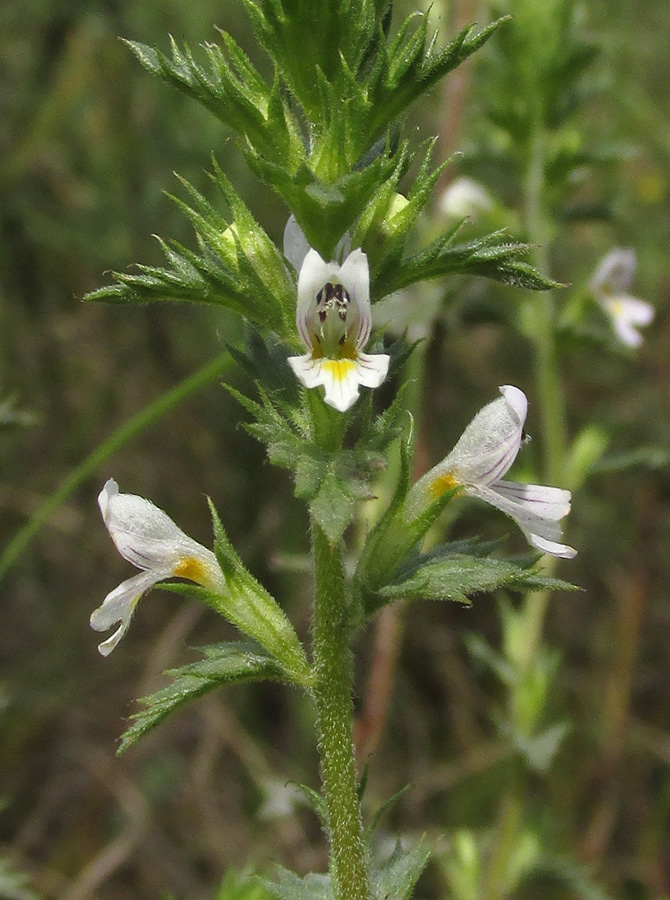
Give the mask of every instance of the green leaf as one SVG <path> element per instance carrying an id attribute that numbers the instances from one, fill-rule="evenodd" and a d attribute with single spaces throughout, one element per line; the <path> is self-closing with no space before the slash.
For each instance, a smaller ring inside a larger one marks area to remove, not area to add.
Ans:
<path id="1" fill-rule="evenodd" d="M 138 701 L 145 708 L 131 716 L 132 723 L 122 736 L 122 741 L 117 753 L 121 754 L 173 712 L 193 700 L 225 684 L 268 680 L 283 681 L 287 676 L 279 663 L 256 645 L 244 642 L 235 642 L 206 646 L 199 649 L 205 658 L 197 662 L 166 672 L 173 679 L 172 684 Z"/>
<path id="2" fill-rule="evenodd" d="M 543 575 L 535 570 L 511 561 L 449 552 L 449 546 L 445 545 L 443 557 L 417 555 L 396 572 L 391 582 L 378 589 L 376 593 L 385 602 L 403 599 L 449 600 L 470 605 L 472 595 L 489 592 L 504 588 L 520 591 L 549 590 L 568 590 L 576 588 L 558 579 Z"/>
<path id="3" fill-rule="evenodd" d="M 279 867 L 278 872 L 279 882 L 272 882 L 263 878 L 264 886 L 276 900 L 335 900 L 329 875 L 310 873 L 303 878 L 283 867 Z"/>
<path id="4" fill-rule="evenodd" d="M 432 849 L 427 848 L 423 838 L 411 849 L 405 852 L 399 840 L 391 857 L 383 868 L 372 873 L 372 894 L 373 900 L 408 900 L 411 896 L 414 888 L 431 855 Z"/>
<path id="5" fill-rule="evenodd" d="M 318 792 L 309 786 L 302 783 L 292 782 L 295 787 L 302 792 L 308 803 L 316 813 L 319 818 L 321 823 L 326 831 L 328 827 L 328 812 L 326 802 L 323 796 Z"/>
<path id="6" fill-rule="evenodd" d="M 259 878 L 243 873 L 242 874 L 227 872 L 214 899 L 215 900 L 271 900 L 271 896 L 264 887 Z"/>
<path id="7" fill-rule="evenodd" d="M 160 51 L 134 41 L 124 41 L 148 71 L 195 99 L 232 130 L 242 144 L 249 142 L 268 159 L 295 167 L 304 156 L 304 146 L 290 112 L 276 95 L 276 88 L 267 84 L 254 67 L 247 56 L 230 35 L 220 32 L 225 45 L 225 52 L 214 42 L 203 46 L 209 65 L 203 66 L 197 62 L 187 45 L 182 51 L 175 41 L 171 39 L 171 59 Z"/>
<path id="8" fill-rule="evenodd" d="M 411 785 L 406 785 L 395 793 L 383 803 L 375 812 L 365 832 L 365 839 L 369 845 L 374 837 L 374 833 L 384 815 L 392 808 L 401 796 L 408 791 Z"/>
<path id="9" fill-rule="evenodd" d="M 452 274 L 466 274 L 487 277 L 518 287 L 534 290 L 545 290 L 562 286 L 549 278 L 545 277 L 524 260 L 531 250 L 530 245 L 518 242 L 501 242 L 506 232 L 500 231 L 463 243 L 453 243 L 457 227 L 449 230 L 435 240 L 428 248 L 405 259 L 399 264 L 384 263 L 383 267 L 376 275 L 371 289 L 377 297 L 382 297 L 416 282 Z"/>
<path id="10" fill-rule="evenodd" d="M 258 223 L 214 160 L 212 179 L 223 195 L 232 215 L 231 223 L 199 192 L 184 179 L 177 176 L 192 201 L 192 206 L 175 197 L 168 195 L 190 221 L 195 231 L 200 252 L 194 252 L 175 242 L 166 242 L 157 237 L 169 264 L 169 268 L 138 265 L 138 274 L 112 272 L 116 283 L 89 293 L 85 299 L 121 303 L 172 300 L 221 305 L 284 337 L 293 336 L 295 328 L 295 287 L 287 272 L 283 257 Z"/>
<path id="11" fill-rule="evenodd" d="M 337 542 L 353 519 L 355 513 L 356 503 L 355 499 L 348 487 L 330 470 L 326 476 L 316 496 L 310 505 L 310 515 L 322 529 L 332 544 Z"/>

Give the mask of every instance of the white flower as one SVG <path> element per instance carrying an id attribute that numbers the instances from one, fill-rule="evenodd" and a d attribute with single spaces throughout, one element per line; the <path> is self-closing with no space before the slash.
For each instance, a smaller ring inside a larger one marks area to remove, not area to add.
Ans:
<path id="1" fill-rule="evenodd" d="M 448 456 L 413 485 L 406 502 L 406 515 L 413 519 L 450 488 L 461 485 L 466 494 L 484 501 L 501 510 L 517 522 L 530 544 L 545 553 L 564 558 L 572 558 L 577 554 L 574 549 L 561 543 L 561 530 L 559 522 L 570 510 L 570 491 L 548 486 L 520 484 L 501 480 L 515 460 L 521 446 L 528 404 L 525 394 L 513 385 L 500 386 L 502 396 L 479 411 Z"/>
<path id="2" fill-rule="evenodd" d="M 325 402 L 342 413 L 348 410 L 358 398 L 360 385 L 377 388 L 387 375 L 390 358 L 387 354 L 367 354 L 362 352 L 371 332 L 371 309 L 369 293 L 369 271 L 367 257 L 359 248 L 350 253 L 341 265 L 333 261 L 326 263 L 314 249 L 310 249 L 297 224 L 290 219 L 285 232 L 285 254 L 299 273 L 297 290 L 298 296 L 296 319 L 298 331 L 307 351 L 304 355 L 289 357 L 287 361 L 304 387 L 313 388 L 322 385 L 325 389 Z"/>
<path id="3" fill-rule="evenodd" d="M 476 181 L 468 177 L 459 177 L 449 184 L 442 194 L 439 200 L 439 209 L 446 215 L 454 219 L 475 218 L 492 211 L 494 204 L 493 199 L 483 186 Z"/>
<path id="4" fill-rule="evenodd" d="M 643 339 L 637 328 L 649 325 L 653 320 L 655 311 L 652 305 L 627 293 L 636 270 L 636 256 L 634 250 L 618 248 L 609 252 L 600 262 L 590 282 L 590 290 L 608 317 L 619 340 L 627 346 L 635 348 L 641 345 Z"/>
<path id="5" fill-rule="evenodd" d="M 129 578 L 108 594 L 101 606 L 93 612 L 90 618 L 90 626 L 97 631 L 105 631 L 120 622 L 118 629 L 98 647 L 100 653 L 105 657 L 115 648 L 127 630 L 136 605 L 144 593 L 159 581 L 173 577 L 185 578 L 216 592 L 223 592 L 226 588 L 225 580 L 214 554 L 181 531 L 168 515 L 148 500 L 135 495 L 119 493 L 118 485 L 114 479 L 108 479 L 97 499 L 106 526 L 120 554 L 142 572 Z"/>

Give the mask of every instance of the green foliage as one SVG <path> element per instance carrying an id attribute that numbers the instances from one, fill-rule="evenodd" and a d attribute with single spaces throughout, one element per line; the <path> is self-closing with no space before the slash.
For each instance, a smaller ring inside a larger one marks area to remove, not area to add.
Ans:
<path id="1" fill-rule="evenodd" d="M 375 836 L 375 832 L 381 820 L 392 808 L 403 794 L 409 790 L 410 785 L 406 785 L 391 796 L 376 810 L 369 823 L 366 829 L 365 837 L 370 847 Z"/>
<path id="2" fill-rule="evenodd" d="M 529 563 L 523 565 L 512 561 L 489 556 L 491 544 L 478 544 L 474 542 L 445 544 L 425 554 L 412 553 L 394 570 L 389 571 L 386 580 L 378 583 L 376 587 L 365 591 L 365 608 L 368 616 L 385 604 L 399 600 L 448 600 L 470 605 L 473 595 L 504 589 L 522 592 L 545 590 L 569 590 L 574 588 L 565 582 L 541 573 Z"/>
<path id="3" fill-rule="evenodd" d="M 377 593 L 402 563 L 421 542 L 436 519 L 457 492 L 458 488 L 445 491 L 438 501 L 430 506 L 425 512 L 410 521 L 405 520 L 405 502 L 411 483 L 412 437 L 400 441 L 400 470 L 394 493 L 388 507 L 368 534 L 359 558 L 354 578 L 354 591 L 358 608 L 369 616 L 384 604 Z"/>
<path id="4" fill-rule="evenodd" d="M 400 395 L 382 415 L 372 416 L 371 399 L 360 403 L 359 427 L 354 446 L 347 448 L 341 446 L 341 432 L 346 423 L 344 417 L 327 407 L 320 398 L 314 398 L 309 409 L 291 402 L 279 381 L 279 388 L 270 397 L 261 383 L 257 384 L 261 400 L 254 401 L 232 388 L 231 392 L 254 418 L 254 422 L 245 424 L 245 428 L 267 447 L 268 458 L 274 464 L 294 471 L 296 497 L 308 502 L 311 515 L 333 544 L 340 539 L 356 513 L 357 501 L 373 497 L 372 480 L 387 464 L 385 451 L 400 433 L 400 418 L 404 414 Z M 236 354 L 251 373 L 260 372 L 259 359 L 269 359 L 271 350 L 258 340 L 246 355 Z M 318 430 L 330 427 L 338 433 L 332 450 L 324 449 L 317 437 Z"/>
<path id="5" fill-rule="evenodd" d="M 431 855 L 432 850 L 426 846 L 425 840 L 423 838 L 408 851 L 404 850 L 400 841 L 398 841 L 393 853 L 385 865 L 380 869 L 372 872 L 372 897 L 376 900 L 409 900 L 416 884 Z"/>
<path id="6" fill-rule="evenodd" d="M 228 222 L 203 196 L 184 179 L 180 179 L 191 198 L 193 207 L 172 196 L 174 201 L 192 222 L 199 245 L 199 253 L 192 252 L 177 242 L 159 241 L 170 265 L 169 269 L 139 265 L 139 275 L 114 272 L 116 284 L 96 290 L 87 295 L 87 299 L 126 303 L 168 299 L 222 305 L 258 324 L 265 325 L 284 337 L 292 333 L 295 310 L 295 290 L 286 270 L 283 259 L 270 239 L 254 218 L 214 159 L 214 171 L 210 176 L 225 198 L 231 212 L 232 222 Z"/>
<path id="7" fill-rule="evenodd" d="M 379 273 L 374 283 L 375 293 L 381 297 L 417 282 L 451 274 L 465 274 L 483 276 L 508 284 L 532 290 L 545 290 L 558 286 L 554 281 L 542 275 L 523 258 L 529 255 L 530 248 L 527 244 L 516 242 L 506 243 L 499 241 L 506 233 L 501 231 L 463 243 L 455 243 L 454 239 L 458 229 L 455 227 L 442 234 L 427 248 L 404 259 L 401 267 L 388 266 Z"/>
<path id="8" fill-rule="evenodd" d="M 213 900 L 270 900 L 271 895 L 265 888 L 259 879 L 250 875 L 227 873 L 223 880 L 219 889 Z"/>
<path id="9" fill-rule="evenodd" d="M 335 900 L 330 877 L 329 875 L 310 873 L 303 878 L 283 867 L 278 867 L 278 881 L 274 882 L 267 880 L 263 881 L 264 886 L 276 900 Z"/>
<path id="10" fill-rule="evenodd" d="M 427 847 L 424 840 L 421 840 L 409 850 L 404 850 L 400 841 L 398 841 L 392 855 L 381 869 L 371 871 L 371 900 L 409 900 L 416 884 L 431 854 L 431 850 Z M 267 881 L 263 883 L 277 900 L 334 900 L 330 876 L 311 873 L 302 878 L 284 868 L 278 870 L 278 883 Z"/>
<path id="11" fill-rule="evenodd" d="M 585 104 L 602 92 L 605 85 L 593 74 L 592 65 L 598 53 L 598 46 L 585 36 L 581 5 L 575 0 L 550 0 L 540 6 L 530 0 L 504 0 L 493 7 L 513 14 L 511 27 L 501 29 L 497 40 L 489 45 L 483 55 L 482 72 L 487 87 L 479 99 L 482 114 L 478 155 L 499 166 L 511 167 L 519 181 L 523 180 L 537 148 L 539 130 L 546 130 L 541 174 L 551 203 L 562 216 L 599 219 L 610 214 L 603 203 L 570 205 L 575 185 L 583 180 L 585 172 L 621 159 L 625 152 L 623 147 L 605 140 L 600 132 L 589 141 L 584 130 L 575 128 L 575 121 Z"/>
<path id="12" fill-rule="evenodd" d="M 570 585 L 558 579 L 543 575 L 534 568 L 524 567 L 511 561 L 485 556 L 468 555 L 454 552 L 448 543 L 437 551 L 424 555 L 418 554 L 403 564 L 393 575 L 393 580 L 376 590 L 377 596 L 383 603 L 401 599 L 414 600 L 418 599 L 447 600 L 468 604 L 472 595 L 491 592 L 503 588 L 524 592 L 551 589 L 569 589 Z M 476 544 L 471 550 L 477 551 Z"/>
<path id="13" fill-rule="evenodd" d="M 267 85 L 244 52 L 228 33 L 220 32 L 226 50 L 213 43 L 204 45 L 209 64 L 207 69 L 197 63 L 188 47 L 181 51 L 175 41 L 171 40 L 172 59 L 168 58 L 160 51 L 133 41 L 125 41 L 148 71 L 193 97 L 242 139 L 247 141 L 269 161 L 273 161 L 290 170 L 295 170 L 304 157 L 304 147 L 297 125 L 283 96 L 277 78 L 271 86 Z"/>
<path id="14" fill-rule="evenodd" d="M 164 720 L 167 716 L 203 695 L 223 685 L 270 680 L 282 681 L 287 676 L 282 667 L 270 656 L 259 647 L 249 643 L 236 642 L 213 645 L 199 648 L 205 659 L 165 672 L 172 680 L 172 684 L 138 701 L 144 708 L 131 716 L 131 724 L 124 733 L 117 753 L 121 754 Z"/>
<path id="15" fill-rule="evenodd" d="M 458 272 L 476 274 L 540 290 L 552 285 L 522 259 L 526 246 L 500 242 L 500 234 L 456 246 L 449 231 L 421 253 L 402 259 L 407 236 L 425 207 L 444 165 L 430 171 L 427 153 L 403 210 L 394 210 L 391 201 L 411 158 L 405 143 L 398 143 L 398 121 L 408 106 L 492 37 L 504 18 L 476 33 L 468 27 L 443 48 L 428 33 L 427 16 L 408 16 L 392 39 L 387 34 L 391 4 L 369 1 L 310 5 L 286 0 L 244 1 L 259 41 L 269 54 L 275 70 L 269 85 L 234 39 L 221 31 L 223 46 L 205 45 L 206 65 L 199 64 L 188 47 L 183 50 L 172 40 L 171 56 L 134 41 L 126 42 L 147 70 L 195 99 L 234 132 L 251 170 L 283 199 L 310 243 L 325 258 L 331 257 L 340 238 L 350 229 L 360 243 L 374 226 L 381 226 L 382 246 L 372 251 L 373 293 L 376 298 L 418 281 Z M 193 206 L 176 201 L 195 228 L 200 252 L 193 252 L 176 241 L 159 241 L 169 263 L 168 268 L 140 265 L 138 274 L 113 273 L 116 283 L 88 294 L 89 299 L 124 302 L 170 299 L 222 305 L 286 338 L 293 333 L 294 291 L 282 258 L 217 166 L 214 177 L 233 214 L 230 223 L 185 181 Z"/>

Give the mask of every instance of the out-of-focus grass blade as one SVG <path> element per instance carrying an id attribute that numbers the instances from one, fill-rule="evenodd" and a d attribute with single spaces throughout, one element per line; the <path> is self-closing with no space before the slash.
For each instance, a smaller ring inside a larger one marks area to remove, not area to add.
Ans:
<path id="1" fill-rule="evenodd" d="M 0 581 L 8 570 L 36 534 L 54 513 L 109 456 L 197 390 L 221 375 L 231 364 L 231 358 L 227 350 L 215 358 L 143 409 L 124 423 L 86 457 L 63 481 L 12 539 L 0 555 Z"/>

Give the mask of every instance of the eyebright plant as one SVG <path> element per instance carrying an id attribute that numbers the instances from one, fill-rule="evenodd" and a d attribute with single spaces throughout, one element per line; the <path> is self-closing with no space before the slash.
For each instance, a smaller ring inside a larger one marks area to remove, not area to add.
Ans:
<path id="1" fill-rule="evenodd" d="M 244 639 L 203 648 L 201 660 L 169 673 L 171 684 L 143 701 L 122 741 L 122 751 L 180 706 L 224 684 L 271 679 L 298 686 L 315 706 L 321 788 L 305 788 L 326 831 L 330 850 L 329 873 L 300 878 L 283 869 L 269 888 L 278 898 L 408 899 L 430 853 L 425 841 L 397 850 L 379 868 L 371 854 L 371 835 L 378 817 L 365 829 L 354 753 L 351 638 L 388 603 L 443 598 L 469 605 L 472 595 L 498 589 L 537 590 L 562 584 L 536 568 L 537 557 L 505 559 L 477 540 L 449 542 L 424 553 L 422 542 L 447 504 L 460 493 L 484 500 L 513 518 L 534 547 L 558 556 L 573 556 L 557 525 L 569 509 L 569 493 L 560 489 L 501 481 L 521 447 L 527 404 L 523 391 L 512 386 L 477 415 L 447 459 L 412 486 L 413 437 L 402 402 L 402 370 L 412 348 L 402 339 L 387 347 L 372 331 L 374 302 L 418 282 L 458 274 L 478 275 L 537 291 L 553 285 L 527 261 L 529 247 L 496 233 L 460 241 L 458 220 L 426 246 L 415 245 L 416 226 L 448 161 L 432 163 L 433 141 L 415 147 L 402 131 L 408 107 L 499 31 L 502 19 L 479 31 L 468 27 L 444 45 L 418 14 L 393 27 L 389 0 L 326 0 L 318 4 L 287 0 L 242 0 L 259 43 L 271 61 L 272 75 L 266 81 L 244 50 L 227 34 L 197 54 L 172 42 L 170 54 L 133 42 L 127 42 L 144 67 L 206 107 L 238 144 L 253 173 L 274 192 L 288 218 L 281 250 L 265 231 L 215 160 L 212 164 L 213 198 L 180 181 L 187 199 L 173 198 L 195 228 L 196 249 L 162 240 L 167 266 L 140 266 L 135 273 L 114 273 L 114 283 L 88 296 L 117 303 L 174 300 L 219 305 L 242 315 L 248 326 L 248 347 L 230 351 L 254 378 L 253 396 L 231 389 L 250 418 L 246 429 L 266 445 L 269 461 L 292 472 L 296 496 L 308 505 L 314 582 L 310 653 L 275 599 L 258 583 L 234 550 L 212 505 L 213 548 L 207 549 L 184 534 L 168 516 L 143 497 L 121 493 L 110 478 L 99 497 L 104 521 L 121 555 L 141 571 L 110 593 L 90 619 L 95 630 L 117 629 L 99 647 L 104 656 L 119 644 L 141 595 L 156 584 L 206 603 L 238 628 Z M 368 531 L 351 578 L 344 563 L 346 533 L 395 447 L 402 462 L 386 509 Z"/>

